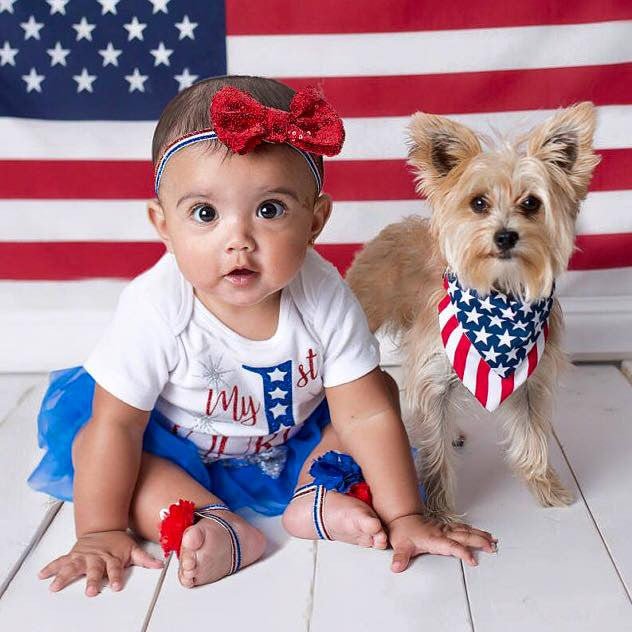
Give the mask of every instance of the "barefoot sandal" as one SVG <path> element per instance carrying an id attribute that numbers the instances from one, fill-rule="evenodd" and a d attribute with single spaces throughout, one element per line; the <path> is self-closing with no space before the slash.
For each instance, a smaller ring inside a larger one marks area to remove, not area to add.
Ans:
<path id="1" fill-rule="evenodd" d="M 361 469 L 350 455 L 334 451 L 329 451 L 314 461 L 310 468 L 309 473 L 314 479 L 312 483 L 304 485 L 296 489 L 290 501 L 314 492 L 314 501 L 312 513 L 313 521 L 316 533 L 321 540 L 332 540 L 324 524 L 324 501 L 328 491 L 334 491 L 355 497 L 371 506 L 371 496 L 369 488 L 363 479 Z"/>
<path id="2" fill-rule="evenodd" d="M 178 503 L 170 505 L 168 509 L 161 510 L 160 515 L 161 520 L 160 527 L 160 542 L 166 558 L 173 550 L 179 558 L 183 533 L 190 526 L 196 522 L 195 518 L 211 520 L 222 527 L 229 536 L 231 544 L 231 567 L 228 575 L 233 574 L 240 569 L 242 560 L 241 549 L 239 539 L 233 526 L 223 518 L 214 514 L 215 511 L 231 511 L 228 506 L 218 503 L 206 505 L 196 509 L 193 502 L 181 499 Z"/>

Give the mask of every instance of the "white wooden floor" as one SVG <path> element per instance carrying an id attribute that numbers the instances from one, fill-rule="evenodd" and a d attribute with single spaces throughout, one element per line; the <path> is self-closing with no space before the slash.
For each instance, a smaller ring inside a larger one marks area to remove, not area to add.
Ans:
<path id="1" fill-rule="evenodd" d="M 82 630 L 165 631 L 204 628 L 266 631 L 398 631 L 554 632 L 632 631 L 632 387 L 615 365 L 580 365 L 566 375 L 555 418 L 556 439 L 552 445 L 552 459 L 562 478 L 577 494 L 577 502 L 568 509 L 540 509 L 503 464 L 494 426 L 474 414 L 462 423 L 469 436 L 460 463 L 459 507 L 474 525 L 491 530 L 500 539 L 498 555 L 480 555 L 478 568 L 465 567 L 455 559 L 424 556 L 401 576 L 389 572 L 389 552 L 360 549 L 339 543 L 302 541 L 286 537 L 277 520 L 250 516 L 269 536 L 269 550 L 262 561 L 214 585 L 187 590 L 178 585 L 174 560 L 161 572 L 135 568 L 129 572 L 125 589 L 115 594 L 106 587 L 98 598 L 85 598 L 83 581 L 53 595 L 36 577 L 36 571 L 53 558 L 67 551 L 73 541 L 72 508 L 30 491 L 24 481 L 37 461 L 35 415 L 47 382 L 44 375 L 0 375 L 0 465 L 2 469 L 0 524 L 0 630 L 26 632 Z"/>

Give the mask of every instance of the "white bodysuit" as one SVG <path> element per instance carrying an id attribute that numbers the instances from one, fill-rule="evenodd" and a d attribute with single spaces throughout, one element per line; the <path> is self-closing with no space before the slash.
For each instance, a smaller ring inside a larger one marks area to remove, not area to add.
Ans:
<path id="1" fill-rule="evenodd" d="M 156 409 L 168 419 L 171 431 L 194 441 L 204 461 L 252 454 L 284 442 L 295 433 L 325 397 L 324 388 L 351 382 L 373 370 L 379 364 L 379 345 L 369 329 L 361 307 L 334 267 L 310 248 L 303 265 L 291 283 L 282 290 L 277 331 L 268 340 L 256 341 L 244 338 L 219 321 L 195 296 L 192 287 L 179 271 L 174 255 L 167 253 L 150 269 L 132 281 L 122 293 L 113 319 L 84 366 L 99 385 L 127 404 L 142 410 Z"/>

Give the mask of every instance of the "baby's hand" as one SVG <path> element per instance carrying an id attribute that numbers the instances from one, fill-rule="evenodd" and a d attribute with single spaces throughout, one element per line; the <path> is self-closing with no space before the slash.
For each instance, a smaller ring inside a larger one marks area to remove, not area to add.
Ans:
<path id="1" fill-rule="evenodd" d="M 39 572 L 38 577 L 44 579 L 55 576 L 50 586 L 50 591 L 59 591 L 81 576 L 86 575 L 86 596 L 96 596 L 100 591 L 103 578 L 107 576 L 111 589 L 118 592 L 123 586 L 122 578 L 124 568 L 134 565 L 150 568 L 161 568 L 164 564 L 144 551 L 130 535 L 123 531 L 108 531 L 89 534 L 80 537 L 69 553 L 58 558 L 50 563 Z"/>
<path id="2" fill-rule="evenodd" d="M 426 518 L 420 514 L 412 514 L 395 519 L 387 525 L 390 543 L 394 551 L 391 568 L 395 572 L 404 571 L 408 566 L 411 558 L 426 553 L 454 556 L 461 559 L 472 566 L 476 566 L 477 562 L 474 557 L 471 548 L 476 548 L 495 553 L 497 541 L 491 534 L 462 523 L 446 524 Z"/>

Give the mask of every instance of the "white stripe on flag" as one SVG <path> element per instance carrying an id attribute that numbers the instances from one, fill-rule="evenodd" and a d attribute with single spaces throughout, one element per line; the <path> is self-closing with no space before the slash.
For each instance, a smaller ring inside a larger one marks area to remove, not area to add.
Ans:
<path id="1" fill-rule="evenodd" d="M 491 411 L 495 410 L 499 405 L 502 392 L 502 378 L 491 369 L 488 374 L 488 391 L 486 409 Z"/>
<path id="2" fill-rule="evenodd" d="M 150 160 L 151 142 L 155 122 L 80 121 L 81 143 L 73 140 L 77 132 L 77 122 L 48 121 L 2 117 L 0 121 L 0 159 L 119 160 Z M 406 130 L 410 117 L 359 117 L 343 119 L 347 133 L 344 149 L 340 155 L 326 160 L 357 160 L 402 159 L 407 158 Z M 446 115 L 483 133 L 496 130 L 501 134 L 515 134 L 529 129 L 554 113 L 554 110 L 530 110 L 492 113 Z M 632 147 L 632 105 L 612 105 L 597 107 L 598 124 L 595 136 L 595 147 L 599 149 Z"/>
<path id="3" fill-rule="evenodd" d="M 141 200 L 0 200 L 0 241 L 157 241 L 156 235 L 147 218 L 145 203 Z M 331 217 L 319 239 L 319 243 L 365 242 L 376 236 L 384 227 L 411 215 L 429 217 L 430 209 L 425 200 L 407 200 L 344 202 L 335 202 Z M 577 226 L 578 234 L 608 234 L 632 231 L 632 190 L 589 193 L 581 208 Z"/>
<path id="4" fill-rule="evenodd" d="M 357 76 L 447 73 L 504 69 L 545 68 L 617 63 L 632 60 L 632 21 L 615 21 L 584 24 L 411 32 L 353 34 L 303 35 L 229 36 L 227 42 L 228 74 L 248 74 L 282 77 Z"/>
<path id="5" fill-rule="evenodd" d="M 477 383 L 476 378 L 479 364 L 481 360 L 481 357 L 473 344 L 471 343 L 467 354 L 463 380 L 464 385 L 474 394 L 476 393 L 476 387 Z M 461 326 L 458 327 L 463 331 Z"/>

